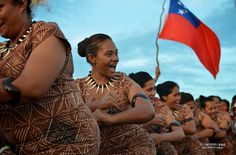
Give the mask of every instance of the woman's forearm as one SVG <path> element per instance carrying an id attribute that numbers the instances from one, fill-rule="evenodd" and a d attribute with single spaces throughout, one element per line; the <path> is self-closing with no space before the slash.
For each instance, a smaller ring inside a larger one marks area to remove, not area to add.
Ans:
<path id="1" fill-rule="evenodd" d="M 155 144 L 159 144 L 161 142 L 165 142 L 163 141 L 168 142 L 181 141 L 185 136 L 184 132 L 181 130 L 175 130 L 177 131 L 173 131 L 168 133 L 164 133 L 158 134 L 152 133 L 151 136 L 153 139 L 155 143 Z"/>
<path id="2" fill-rule="evenodd" d="M 186 123 L 182 125 L 181 126 L 185 133 L 185 134 L 189 134 L 190 135 L 195 133 L 196 131 L 196 125 L 194 121 L 193 120 L 190 122 Z"/>
<path id="3" fill-rule="evenodd" d="M 207 138 L 213 136 L 214 132 L 212 129 L 205 129 L 201 131 L 194 134 L 194 136 L 198 138 L 199 139 L 203 138 Z"/>
<path id="4" fill-rule="evenodd" d="M 147 122 L 151 120 L 155 117 L 155 112 L 152 106 L 148 104 L 143 104 L 130 109 L 126 111 L 115 114 L 112 118 L 112 124 L 130 124 L 128 123 L 142 124 Z"/>
<path id="5" fill-rule="evenodd" d="M 226 131 L 219 129 L 221 130 L 217 130 L 216 133 L 215 138 L 222 138 L 226 137 Z"/>
<path id="6" fill-rule="evenodd" d="M 90 109 L 93 113 L 97 108 L 98 110 L 98 105 L 96 101 L 92 102 L 89 102 L 85 104 L 90 108 Z"/>

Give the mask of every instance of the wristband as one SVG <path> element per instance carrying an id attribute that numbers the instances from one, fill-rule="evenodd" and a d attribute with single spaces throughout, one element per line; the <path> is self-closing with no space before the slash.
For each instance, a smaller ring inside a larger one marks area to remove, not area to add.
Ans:
<path id="1" fill-rule="evenodd" d="M 173 126 L 178 127 L 181 125 L 179 122 L 175 121 L 176 122 L 171 122 L 169 125 L 169 131 L 172 131 L 172 128 Z"/>
<path id="2" fill-rule="evenodd" d="M 11 77 L 7 77 L 9 78 L 5 78 L 2 83 L 2 86 L 4 90 L 12 96 L 12 97 L 13 98 L 6 102 L 12 105 L 17 105 L 15 104 L 19 103 L 21 96 L 20 90 L 18 88 L 11 84 L 15 79 Z"/>

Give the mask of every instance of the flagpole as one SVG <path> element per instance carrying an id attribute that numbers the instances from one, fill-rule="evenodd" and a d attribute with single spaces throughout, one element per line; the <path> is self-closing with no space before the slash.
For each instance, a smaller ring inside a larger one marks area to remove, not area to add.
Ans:
<path id="1" fill-rule="evenodd" d="M 163 0 L 162 9 L 161 16 L 160 14 L 160 19 L 158 20 L 160 20 L 159 24 L 158 31 L 155 44 L 156 46 L 156 62 L 158 68 L 159 66 L 158 56 L 159 52 L 158 39 L 161 29 L 162 25 L 162 17 L 164 13 L 165 9 L 164 7 L 166 2 L 166 0 Z"/>

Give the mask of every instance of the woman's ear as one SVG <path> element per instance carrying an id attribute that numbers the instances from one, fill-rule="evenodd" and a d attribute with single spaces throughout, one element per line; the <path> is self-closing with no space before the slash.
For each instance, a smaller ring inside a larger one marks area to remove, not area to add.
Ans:
<path id="1" fill-rule="evenodd" d="M 168 96 L 163 96 L 164 101 L 166 101 Z"/>
<path id="2" fill-rule="evenodd" d="M 28 0 L 21 0 L 21 3 L 19 4 L 21 11 L 22 12 L 27 11 L 27 5 L 28 1 L 27 3 Z"/>
<path id="3" fill-rule="evenodd" d="M 92 65 L 96 64 L 96 57 L 94 55 L 90 54 L 88 54 L 87 58 L 88 56 L 88 60 Z"/>

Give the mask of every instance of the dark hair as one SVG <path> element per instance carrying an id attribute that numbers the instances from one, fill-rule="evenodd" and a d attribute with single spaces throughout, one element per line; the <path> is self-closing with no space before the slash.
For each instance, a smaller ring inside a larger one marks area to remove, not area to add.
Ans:
<path id="1" fill-rule="evenodd" d="M 235 94 L 232 98 L 231 107 L 233 107 L 235 102 L 236 102 L 236 96 Z"/>
<path id="2" fill-rule="evenodd" d="M 224 99 L 222 99 L 221 102 L 223 102 L 227 107 L 227 111 L 229 111 L 229 108 L 230 104 L 228 100 Z"/>
<path id="3" fill-rule="evenodd" d="M 221 101 L 221 98 L 219 96 L 213 95 L 211 95 L 207 97 L 214 99 L 213 100 L 215 99 L 213 98 L 218 98 L 219 101 Z"/>
<path id="4" fill-rule="evenodd" d="M 135 82 L 141 86 L 142 89 L 148 81 L 153 80 L 152 76 L 150 76 L 150 74 L 146 72 L 143 71 L 139 71 L 141 72 L 133 73 L 129 74 L 129 77 L 135 81 Z"/>
<path id="5" fill-rule="evenodd" d="M 205 109 L 206 105 L 206 102 L 210 101 L 214 101 L 212 97 L 211 96 L 207 97 L 206 97 L 202 95 L 201 96 L 200 94 L 199 99 L 200 108 Z"/>
<path id="6" fill-rule="evenodd" d="M 96 56 L 98 49 L 99 51 L 100 46 L 99 44 L 104 41 L 107 40 L 112 40 L 110 36 L 106 35 L 107 34 L 97 33 L 99 34 L 95 34 L 89 37 L 90 38 L 85 38 L 83 41 L 79 42 L 77 46 L 78 50 L 78 54 L 82 57 L 86 57 L 87 62 L 90 63 L 87 56 L 89 55 L 87 54 L 93 54 L 91 55 Z"/>
<path id="7" fill-rule="evenodd" d="M 156 91 L 162 101 L 164 101 L 163 95 L 164 96 L 166 96 L 172 93 L 172 89 L 175 87 L 179 88 L 179 85 L 176 83 L 172 81 L 167 81 L 161 84 L 158 84 L 156 87 Z"/>
<path id="8" fill-rule="evenodd" d="M 189 93 L 181 92 L 180 95 L 181 95 L 180 104 L 184 104 L 190 101 L 194 101 L 194 100 L 193 96 Z"/>
<path id="9" fill-rule="evenodd" d="M 27 14 L 28 14 L 31 19 L 32 17 L 32 11 L 31 6 L 32 0 L 27 0 Z M 17 5 L 22 3 L 22 0 L 12 0 L 13 4 Z"/>

